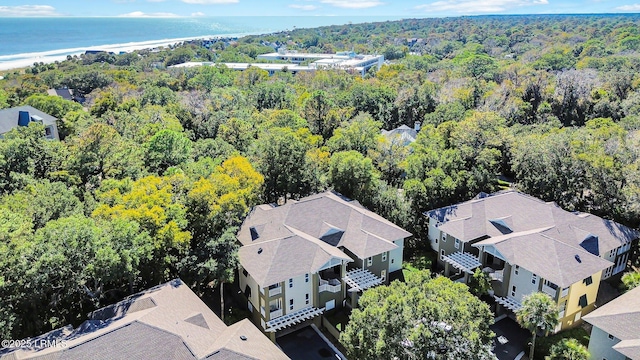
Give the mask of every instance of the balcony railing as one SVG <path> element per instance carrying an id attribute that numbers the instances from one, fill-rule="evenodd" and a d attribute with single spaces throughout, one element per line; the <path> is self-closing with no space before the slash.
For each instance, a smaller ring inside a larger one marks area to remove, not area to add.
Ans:
<path id="1" fill-rule="evenodd" d="M 281 316 L 283 315 L 283 313 L 282 309 L 275 309 L 270 311 L 270 320 Z"/>
<path id="2" fill-rule="evenodd" d="M 320 279 L 319 292 L 321 292 L 325 291 L 333 293 L 337 293 L 341 291 L 341 285 L 340 281 L 336 279 L 332 279 L 328 280 Z"/>
<path id="3" fill-rule="evenodd" d="M 282 289 L 279 285 L 278 287 L 272 288 L 269 289 L 269 297 L 271 297 L 282 293 Z"/>

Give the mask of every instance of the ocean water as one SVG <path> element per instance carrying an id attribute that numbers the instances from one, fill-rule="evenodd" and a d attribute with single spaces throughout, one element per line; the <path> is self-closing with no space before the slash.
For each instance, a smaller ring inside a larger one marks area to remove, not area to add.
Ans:
<path id="1" fill-rule="evenodd" d="M 64 17 L 40 18 L 0 18 L 0 70 L 30 65 L 36 62 L 51 62 L 65 59 L 67 55 L 79 54 L 90 49 L 97 49 L 117 52 L 166 45 L 193 38 L 208 38 L 218 36 L 240 36 L 250 34 L 263 34 L 298 28 L 312 28 L 322 26 L 383 21 L 399 19 L 393 17 L 270 17 L 214 17 L 192 18 L 90 18 Z"/>

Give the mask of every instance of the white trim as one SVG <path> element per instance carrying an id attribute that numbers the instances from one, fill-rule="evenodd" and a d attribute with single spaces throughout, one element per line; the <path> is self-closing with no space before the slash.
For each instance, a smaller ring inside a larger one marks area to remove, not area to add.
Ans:
<path id="1" fill-rule="evenodd" d="M 455 269 L 461 270 L 469 274 L 474 274 L 474 269 L 479 267 L 482 265 L 478 258 L 473 255 L 473 254 L 465 252 L 456 252 L 449 255 L 441 255 L 443 261 L 448 263 L 452 265 Z"/>
<path id="2" fill-rule="evenodd" d="M 382 284 L 383 281 L 368 270 L 358 269 L 349 270 L 343 279 L 350 287 L 349 291 L 353 292 L 358 291 L 362 291 L 368 288 L 378 285 Z"/>
<path id="3" fill-rule="evenodd" d="M 320 309 L 312 307 L 307 307 L 297 311 L 271 320 L 266 323 L 265 332 L 276 332 L 283 329 L 288 327 L 305 321 L 313 318 L 323 313 L 325 308 Z"/>

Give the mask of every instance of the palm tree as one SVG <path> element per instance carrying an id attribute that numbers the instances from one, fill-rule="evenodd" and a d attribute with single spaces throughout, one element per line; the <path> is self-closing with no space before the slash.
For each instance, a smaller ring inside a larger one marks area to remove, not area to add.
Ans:
<path id="1" fill-rule="evenodd" d="M 543 331 L 545 335 L 555 328 L 558 322 L 558 307 L 554 300 L 547 294 L 541 292 L 538 292 L 525 296 L 521 308 L 516 311 L 517 320 L 520 325 L 530 331 L 533 334 L 529 358 L 533 360 L 535 342 L 538 330 Z"/>

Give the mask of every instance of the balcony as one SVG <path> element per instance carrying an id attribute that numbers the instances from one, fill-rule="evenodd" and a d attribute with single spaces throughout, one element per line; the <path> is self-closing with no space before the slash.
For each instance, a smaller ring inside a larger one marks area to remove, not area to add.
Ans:
<path id="1" fill-rule="evenodd" d="M 275 286 L 277 287 L 270 287 L 269 290 L 269 297 L 272 297 L 278 295 L 282 293 L 282 288 L 279 286 Z"/>
<path id="2" fill-rule="evenodd" d="M 339 293 L 341 290 L 341 282 L 337 279 L 328 279 L 330 280 L 319 279 L 319 292 L 323 292 L 324 291 L 334 293 Z"/>
<path id="3" fill-rule="evenodd" d="M 271 309 L 270 314 L 270 319 L 273 319 L 279 317 L 283 315 L 283 313 L 282 309 Z"/>
<path id="4" fill-rule="evenodd" d="M 555 289 L 545 284 L 543 284 L 542 287 L 542 292 L 543 292 L 551 296 L 551 298 L 555 300 L 557 296 L 557 289 Z"/>

